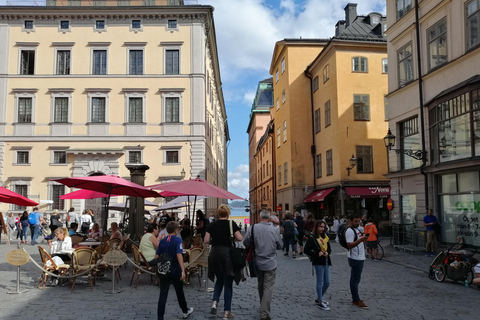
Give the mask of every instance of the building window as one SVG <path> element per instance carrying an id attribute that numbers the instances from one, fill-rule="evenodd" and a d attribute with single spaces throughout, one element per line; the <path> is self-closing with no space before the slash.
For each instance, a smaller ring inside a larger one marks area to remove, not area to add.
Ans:
<path id="1" fill-rule="evenodd" d="M 142 28 L 141 21 L 142 20 L 132 20 L 131 23 L 131 28 L 134 29 L 140 29 Z"/>
<path id="2" fill-rule="evenodd" d="M 171 29 L 176 29 L 178 25 L 177 24 L 177 20 L 168 20 L 168 28 Z"/>
<path id="3" fill-rule="evenodd" d="M 415 117 L 400 123 L 400 150 L 421 150 L 420 141 L 420 136 L 418 128 L 418 117 Z M 402 169 L 412 169 L 420 166 L 421 161 L 413 158 L 402 153 L 400 157 L 401 157 L 401 163 Z"/>
<path id="4" fill-rule="evenodd" d="M 275 75 L 275 78 L 277 84 L 279 80 L 279 71 L 277 68 Z"/>
<path id="5" fill-rule="evenodd" d="M 179 50 L 166 50 L 165 53 L 166 57 L 165 66 L 166 74 L 179 74 Z"/>
<path id="6" fill-rule="evenodd" d="M 63 30 L 69 30 L 70 28 L 70 26 L 69 21 L 60 21 L 60 29 Z"/>
<path id="7" fill-rule="evenodd" d="M 412 47 L 411 42 L 396 52 L 397 54 L 398 64 L 399 82 L 399 86 L 402 87 L 413 80 L 413 64 Z"/>
<path id="8" fill-rule="evenodd" d="M 317 133 L 321 131 L 321 124 L 320 113 L 320 109 L 316 109 L 314 113 L 314 125 L 315 133 Z"/>
<path id="9" fill-rule="evenodd" d="M 285 67 L 286 69 L 285 64 L 285 58 L 283 58 L 281 62 L 281 73 L 283 74 L 285 71 Z"/>
<path id="10" fill-rule="evenodd" d="M 286 119 L 283 123 L 283 142 L 286 142 L 287 140 L 287 123 Z"/>
<path id="11" fill-rule="evenodd" d="M 280 166 L 282 165 L 278 166 L 278 186 L 281 186 L 282 182 L 282 166 Z"/>
<path id="12" fill-rule="evenodd" d="M 330 100 L 328 100 L 325 104 L 325 127 L 327 127 L 331 125 L 331 115 L 330 104 Z"/>
<path id="13" fill-rule="evenodd" d="M 21 184 L 18 184 L 14 185 L 14 192 L 21 195 L 25 197 L 28 197 L 28 185 Z M 21 211 L 26 209 L 26 207 L 17 205 L 13 205 L 13 210 Z"/>
<path id="14" fill-rule="evenodd" d="M 352 71 L 355 72 L 368 72 L 368 69 L 367 58 L 363 57 L 353 57 L 352 60 Z"/>
<path id="15" fill-rule="evenodd" d="M 446 24 L 446 20 L 443 20 L 427 30 L 428 44 L 429 65 L 429 69 L 432 69 L 445 63 L 446 63 L 448 58 L 447 53 L 447 41 Z"/>
<path id="16" fill-rule="evenodd" d="M 165 122 L 177 123 L 180 122 L 179 115 L 179 98 L 177 97 L 167 97 L 165 100 L 166 107 L 165 114 Z"/>
<path id="17" fill-rule="evenodd" d="M 285 88 L 282 92 L 282 103 L 285 103 L 286 101 L 286 93 Z"/>
<path id="18" fill-rule="evenodd" d="M 356 146 L 357 168 L 357 173 L 373 173 L 373 151 L 372 146 Z"/>
<path id="19" fill-rule="evenodd" d="M 132 75 L 142 75 L 143 73 L 143 50 L 129 50 L 129 74 Z"/>
<path id="20" fill-rule="evenodd" d="M 66 164 L 67 162 L 67 158 L 66 151 L 54 151 L 53 154 L 53 163 L 56 164 Z"/>
<path id="21" fill-rule="evenodd" d="M 142 152 L 140 151 L 128 151 L 128 163 L 133 164 L 137 164 L 142 163 Z"/>
<path id="22" fill-rule="evenodd" d="M 107 74 L 107 50 L 93 50 L 93 51 L 92 74 L 97 75 L 103 75 Z"/>
<path id="23" fill-rule="evenodd" d="M 96 20 L 95 25 L 95 29 L 98 30 L 105 30 L 105 20 Z"/>
<path id="24" fill-rule="evenodd" d="M 65 200 L 61 199 L 60 197 L 65 194 L 65 186 L 63 185 L 59 185 L 53 184 L 55 185 L 51 185 L 51 200 L 53 201 L 52 205 L 52 209 L 63 210 L 64 208 L 64 204 Z"/>
<path id="25" fill-rule="evenodd" d="M 480 0 L 473 0 L 466 4 L 466 37 L 467 43 L 466 42 L 467 50 L 472 48 L 480 44 Z"/>
<path id="26" fill-rule="evenodd" d="M 327 175 L 332 175 L 333 173 L 333 162 L 332 153 L 332 149 L 326 151 L 326 165 Z"/>
<path id="27" fill-rule="evenodd" d="M 131 97 L 128 99 L 129 103 L 129 111 L 128 122 L 131 123 L 141 123 L 143 120 L 143 98 L 135 98 Z"/>
<path id="28" fill-rule="evenodd" d="M 32 75 L 34 74 L 35 60 L 35 50 L 21 50 L 20 74 L 25 75 Z"/>
<path id="29" fill-rule="evenodd" d="M 55 97 L 54 100 L 54 122 L 57 123 L 67 123 L 68 121 L 69 102 L 69 98 L 65 97 Z"/>
<path id="30" fill-rule="evenodd" d="M 33 20 L 25 20 L 24 23 L 24 29 L 27 30 L 33 30 L 34 25 L 33 24 Z"/>
<path id="31" fill-rule="evenodd" d="M 288 164 L 286 161 L 284 164 L 284 184 L 288 184 Z"/>
<path id="32" fill-rule="evenodd" d="M 354 120 L 357 121 L 370 121 L 369 95 L 361 95 L 355 94 L 354 97 Z"/>
<path id="33" fill-rule="evenodd" d="M 178 162 L 179 151 L 166 151 L 166 163 L 178 163 L 179 161 Z"/>
<path id="34" fill-rule="evenodd" d="M 29 98 L 18 98 L 18 117 L 17 122 L 22 123 L 31 123 L 32 121 L 32 98 L 28 97 Z"/>
<path id="35" fill-rule="evenodd" d="M 281 145 L 281 132 L 280 128 L 277 128 L 277 147 L 278 149 Z"/>
<path id="36" fill-rule="evenodd" d="M 70 73 L 70 57 L 71 51 L 69 50 L 57 50 L 56 72 L 57 75 L 69 75 Z"/>
<path id="37" fill-rule="evenodd" d="M 325 83 L 329 78 L 329 65 L 326 65 L 323 70 L 323 82 Z"/>
<path id="38" fill-rule="evenodd" d="M 412 1 L 410 0 L 396 0 L 397 12 L 397 19 L 399 19 L 412 9 Z"/>
<path id="39" fill-rule="evenodd" d="M 279 110 L 280 108 L 280 102 L 279 98 L 277 98 L 276 103 L 276 109 Z"/>
<path id="40" fill-rule="evenodd" d="M 104 97 L 93 97 L 91 101 L 92 103 L 92 109 L 91 113 L 92 117 L 91 118 L 91 122 L 96 123 L 105 123 L 106 121 L 106 98 Z"/>
<path id="41" fill-rule="evenodd" d="M 318 76 L 316 76 L 315 78 L 314 76 L 312 87 L 313 85 L 313 92 L 316 92 L 319 88 L 319 83 Z"/>
<path id="42" fill-rule="evenodd" d="M 388 73 L 388 59 L 384 58 L 386 59 L 382 59 L 382 73 Z"/>
<path id="43" fill-rule="evenodd" d="M 30 164 L 29 159 L 29 157 L 30 151 L 16 151 L 16 163 L 19 164 Z"/>
<path id="44" fill-rule="evenodd" d="M 322 159 L 321 154 L 317 154 L 319 155 L 316 155 L 316 164 L 315 162 L 316 170 L 316 178 L 321 178 L 322 176 Z"/>

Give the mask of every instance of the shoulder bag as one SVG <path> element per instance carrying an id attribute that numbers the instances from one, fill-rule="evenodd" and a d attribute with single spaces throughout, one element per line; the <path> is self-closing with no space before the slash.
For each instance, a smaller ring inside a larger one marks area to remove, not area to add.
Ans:
<path id="1" fill-rule="evenodd" d="M 257 270 L 255 256 L 255 251 L 254 232 L 254 225 L 252 225 L 251 232 L 252 230 L 251 239 L 251 244 L 248 249 L 247 258 L 248 265 L 250 277 L 255 278 L 253 277 L 257 277 Z"/>
<path id="2" fill-rule="evenodd" d="M 233 233 L 232 220 L 229 220 L 230 236 L 232 242 L 232 246 L 229 251 L 233 269 L 238 270 L 243 269 L 246 265 L 246 258 L 245 249 L 243 248 L 237 247 L 234 238 Z"/>

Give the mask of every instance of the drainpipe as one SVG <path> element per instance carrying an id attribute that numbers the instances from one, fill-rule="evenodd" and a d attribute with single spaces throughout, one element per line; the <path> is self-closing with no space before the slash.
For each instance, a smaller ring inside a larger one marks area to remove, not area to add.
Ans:
<path id="1" fill-rule="evenodd" d="M 311 115 L 312 123 L 311 127 L 312 131 L 312 143 L 311 150 L 313 169 L 313 190 L 317 189 L 316 188 L 315 164 L 316 147 L 315 140 L 314 116 L 314 110 L 313 89 L 313 80 L 312 76 L 308 71 L 308 69 L 303 73 L 309 78 L 310 82 L 310 89 L 311 109 Z"/>
<path id="2" fill-rule="evenodd" d="M 425 209 L 428 210 L 429 206 L 428 181 L 428 173 L 424 171 L 427 164 L 427 153 L 425 145 L 425 129 L 424 108 L 423 99 L 424 101 L 423 92 L 422 63 L 421 58 L 420 38 L 419 9 L 418 0 L 415 0 L 415 20 L 416 36 L 417 54 L 418 76 L 419 101 L 420 113 L 420 122 L 422 146 L 422 164 L 420 167 L 420 173 L 424 176 L 425 196 Z"/>

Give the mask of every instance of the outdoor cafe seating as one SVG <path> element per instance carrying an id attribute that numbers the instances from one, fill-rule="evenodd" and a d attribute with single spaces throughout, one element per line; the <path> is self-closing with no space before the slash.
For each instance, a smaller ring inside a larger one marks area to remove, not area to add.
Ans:
<path id="1" fill-rule="evenodd" d="M 70 268 L 70 264 L 56 264 L 54 260 L 51 256 L 43 247 L 40 246 L 38 247 L 40 255 L 43 269 L 49 272 L 54 273 L 61 275 L 67 275 Z M 39 289 L 43 284 L 43 290 L 45 290 L 45 286 L 48 274 L 47 272 L 43 271 L 38 286 Z"/>
<path id="2" fill-rule="evenodd" d="M 80 247 L 73 251 L 72 256 L 72 265 L 73 275 L 77 275 L 89 270 L 87 274 L 91 290 L 93 290 L 93 285 L 95 284 L 96 268 L 95 269 L 97 258 L 97 254 L 95 250 L 91 248 L 87 247 Z M 75 285 L 77 277 L 74 277 L 72 283 L 71 291 L 73 292 Z"/>
<path id="3" fill-rule="evenodd" d="M 148 262 L 140 251 L 137 245 L 132 245 L 132 252 L 135 264 L 130 284 L 130 287 L 136 274 L 136 281 L 135 288 L 137 288 L 139 280 L 140 275 L 145 272 L 142 269 L 143 269 L 147 270 L 151 272 L 155 272 L 155 266 L 150 266 Z M 150 275 L 151 279 L 152 284 L 153 282 L 153 275 Z M 142 268 L 141 270 L 140 267 Z"/>
<path id="4" fill-rule="evenodd" d="M 199 259 L 201 258 L 204 252 L 204 248 L 196 247 L 191 249 L 190 248 L 189 253 L 188 262 L 185 262 L 186 283 L 189 284 L 190 276 L 192 273 L 196 273 L 198 277 L 199 286 L 201 286 L 201 272 L 200 268 L 201 268 L 198 264 Z"/>

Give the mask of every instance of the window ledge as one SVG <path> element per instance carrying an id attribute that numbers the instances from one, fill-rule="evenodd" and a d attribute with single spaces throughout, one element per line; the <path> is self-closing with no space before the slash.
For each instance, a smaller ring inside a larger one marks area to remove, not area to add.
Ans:
<path id="1" fill-rule="evenodd" d="M 176 165 L 180 165 L 180 163 L 179 162 L 175 163 L 171 163 L 163 162 L 162 165 L 169 165 L 167 166 Z"/>
<path id="2" fill-rule="evenodd" d="M 53 166 L 68 166 L 68 163 L 51 163 L 48 165 Z"/>
<path id="3" fill-rule="evenodd" d="M 31 166 L 31 163 L 25 163 L 27 164 L 19 163 L 14 163 L 11 165 L 16 166 Z"/>

